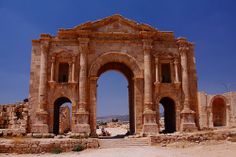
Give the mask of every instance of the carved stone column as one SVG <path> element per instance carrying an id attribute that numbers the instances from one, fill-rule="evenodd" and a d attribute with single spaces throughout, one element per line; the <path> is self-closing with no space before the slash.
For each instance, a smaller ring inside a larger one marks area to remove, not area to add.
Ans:
<path id="1" fill-rule="evenodd" d="M 143 114 L 144 118 L 143 133 L 143 134 L 147 134 L 152 135 L 158 134 L 158 127 L 156 121 L 156 112 L 152 110 L 153 101 L 152 100 L 152 88 L 153 82 L 152 82 L 151 63 L 151 54 L 152 44 L 152 40 L 150 40 L 144 39 L 143 42 L 144 60 L 144 110 Z"/>
<path id="2" fill-rule="evenodd" d="M 97 129 L 96 126 L 97 125 L 96 122 L 96 109 L 97 93 L 97 83 L 98 77 L 95 76 L 90 78 L 90 84 L 89 82 L 90 86 L 89 88 L 90 94 L 90 118 L 91 136 L 93 137 L 97 137 L 96 130 Z"/>
<path id="3" fill-rule="evenodd" d="M 178 43 L 179 45 L 179 50 L 181 57 L 182 75 L 182 88 L 184 96 L 183 110 L 181 112 L 181 131 L 189 131 L 196 130 L 196 126 L 194 116 L 195 116 L 195 112 L 194 111 L 190 109 L 190 104 L 189 100 L 190 100 L 189 82 L 188 77 L 189 79 L 188 72 L 188 63 L 187 54 L 190 49 L 189 48 L 189 43 L 184 39 L 179 39 Z"/>
<path id="4" fill-rule="evenodd" d="M 178 61 L 176 59 L 174 62 L 175 76 L 175 83 L 179 83 L 180 81 L 179 82 L 178 69 Z"/>
<path id="5" fill-rule="evenodd" d="M 68 83 L 71 83 L 72 81 L 72 61 L 69 61 L 69 72 L 68 79 Z"/>
<path id="6" fill-rule="evenodd" d="M 78 38 L 79 42 L 80 60 L 80 64 L 79 83 L 79 105 L 77 115 L 77 119 L 76 132 L 81 133 L 85 133 L 89 134 L 90 132 L 90 127 L 88 123 L 89 118 L 89 114 L 86 107 L 87 107 L 87 74 L 87 59 L 88 47 L 89 39 L 85 38 Z"/>
<path id="7" fill-rule="evenodd" d="M 152 41 L 150 40 L 143 40 L 144 59 L 144 111 L 146 110 L 150 110 L 152 105 L 152 81 L 151 64 L 151 57 Z"/>
<path id="8" fill-rule="evenodd" d="M 33 125 L 32 130 L 32 132 L 48 133 L 48 131 L 49 131 L 47 122 L 48 120 L 48 113 L 45 108 L 45 107 L 47 104 L 47 61 L 49 46 L 49 42 L 47 41 L 42 41 L 41 44 L 40 49 L 41 47 L 40 65 L 40 74 L 39 78 L 38 103 L 38 108 L 36 112 L 37 116 L 37 122 Z"/>
<path id="9" fill-rule="evenodd" d="M 72 61 L 72 73 L 71 80 L 73 84 L 75 81 L 75 62 L 76 58 L 77 57 L 73 56 Z"/>
<path id="10" fill-rule="evenodd" d="M 156 84 L 160 83 L 159 78 L 159 68 L 158 70 L 159 66 L 158 68 L 159 62 L 158 57 L 156 57 L 155 60 L 155 82 Z"/>
<path id="11" fill-rule="evenodd" d="M 51 71 L 50 82 L 54 82 L 54 78 L 55 68 L 54 70 L 55 66 L 55 56 L 53 56 L 51 60 Z"/>

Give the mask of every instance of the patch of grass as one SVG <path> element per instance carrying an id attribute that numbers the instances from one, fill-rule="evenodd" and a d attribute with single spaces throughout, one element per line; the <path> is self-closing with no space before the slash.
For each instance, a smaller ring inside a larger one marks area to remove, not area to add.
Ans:
<path id="1" fill-rule="evenodd" d="M 71 151 L 74 151 L 79 152 L 84 150 L 85 148 L 83 145 L 79 144 Z"/>
<path id="2" fill-rule="evenodd" d="M 62 149 L 58 147 L 54 147 L 51 151 L 51 153 L 55 154 L 59 154 L 62 153 Z"/>

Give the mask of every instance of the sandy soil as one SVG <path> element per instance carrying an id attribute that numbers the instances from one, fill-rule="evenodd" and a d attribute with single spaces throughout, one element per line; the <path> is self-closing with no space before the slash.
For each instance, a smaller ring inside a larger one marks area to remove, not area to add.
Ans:
<path id="1" fill-rule="evenodd" d="M 190 157 L 188 156 L 195 157 L 235 157 L 236 155 L 236 143 L 229 142 L 225 141 L 226 142 L 214 142 L 199 144 L 194 144 L 190 145 L 185 143 L 176 143 L 172 145 L 168 145 L 167 147 L 158 146 L 142 147 L 117 148 L 107 149 L 93 149 L 87 150 L 80 152 L 73 152 L 57 154 L 29 154 L 25 155 L 7 154 L 0 154 L 1 157 L 3 156 L 18 157 L 27 157 L 40 156 L 45 157 L 47 156 L 52 157 L 56 156 L 58 157 L 62 156 L 71 157 L 78 157 L 76 156 L 83 157 L 141 157 L 145 156 L 152 157 Z"/>

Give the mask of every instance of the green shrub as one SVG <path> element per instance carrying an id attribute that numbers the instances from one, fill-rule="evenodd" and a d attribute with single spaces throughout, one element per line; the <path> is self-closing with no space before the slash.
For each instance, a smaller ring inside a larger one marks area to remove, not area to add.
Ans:
<path id="1" fill-rule="evenodd" d="M 51 153 L 56 154 L 62 153 L 62 149 L 58 147 L 54 147 L 51 151 Z"/>
<path id="2" fill-rule="evenodd" d="M 84 150 L 85 148 L 83 145 L 79 144 L 72 150 L 78 152 Z"/>

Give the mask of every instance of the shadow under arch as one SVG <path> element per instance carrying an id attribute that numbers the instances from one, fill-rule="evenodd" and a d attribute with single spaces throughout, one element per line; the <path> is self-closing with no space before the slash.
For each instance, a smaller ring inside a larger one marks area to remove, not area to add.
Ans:
<path id="1" fill-rule="evenodd" d="M 164 110 L 164 131 L 163 129 L 162 133 L 172 133 L 176 131 L 176 106 L 175 101 L 171 98 L 168 97 L 164 97 L 160 99 L 159 104 L 159 105 L 161 104 L 163 106 Z"/>
<path id="2" fill-rule="evenodd" d="M 60 109 L 61 105 L 63 105 L 65 103 L 71 103 L 71 100 L 69 98 L 65 97 L 61 97 L 57 99 L 56 99 L 54 103 L 54 110 L 53 125 L 53 132 L 55 135 L 59 134 L 59 130 L 60 114 Z"/>

